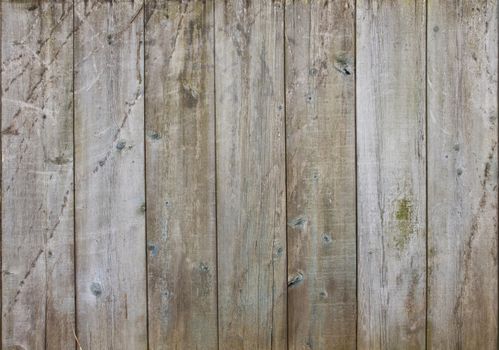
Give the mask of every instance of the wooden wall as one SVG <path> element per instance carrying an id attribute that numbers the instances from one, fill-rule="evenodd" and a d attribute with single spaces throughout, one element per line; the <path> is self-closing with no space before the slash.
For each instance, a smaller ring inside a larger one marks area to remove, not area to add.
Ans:
<path id="1" fill-rule="evenodd" d="M 1 0 L 1 9 L 1 290 L 1 348 L 11 350 L 54 349 L 498 349 L 498 8 L 496 0 L 335 0 Z"/>

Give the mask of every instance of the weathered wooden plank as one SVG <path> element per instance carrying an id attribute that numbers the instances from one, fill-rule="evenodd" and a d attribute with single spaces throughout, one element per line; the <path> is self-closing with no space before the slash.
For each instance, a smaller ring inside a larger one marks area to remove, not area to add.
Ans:
<path id="1" fill-rule="evenodd" d="M 143 42 L 143 12 L 142 1 L 125 1 L 77 0 L 75 4 L 75 121 L 76 227 L 77 319 L 78 336 L 83 349 L 147 349 L 146 271 L 144 161 Z"/>
<path id="2" fill-rule="evenodd" d="M 428 173 L 428 248 L 429 252 L 428 301 L 428 347 L 438 349 L 497 349 L 497 282 L 498 275 L 497 260 L 497 120 L 498 114 L 497 90 L 498 41 L 497 18 L 498 10 L 496 1 L 457 2 L 433 0 L 428 3 Z"/>
<path id="3" fill-rule="evenodd" d="M 293 349 L 353 349 L 356 345 L 356 248 L 355 159 L 355 87 L 354 83 L 355 39 L 354 31 L 355 13 L 354 2 L 350 0 L 332 2 L 326 1 L 298 1 L 288 0 L 285 8 L 286 18 L 286 97 L 288 252 L 288 271 L 289 277 L 288 297 L 289 347 Z"/>
<path id="4" fill-rule="evenodd" d="M 358 347 L 364 349 L 421 349 L 425 344 L 426 217 L 425 130 L 425 2 L 416 0 L 397 2 L 385 0 L 369 1 L 357 1 L 357 99 L 358 215 Z"/>
<path id="5" fill-rule="evenodd" d="M 73 331 L 74 321 L 73 194 L 72 44 L 72 33 L 73 21 L 71 4 L 52 1 L 41 2 L 35 1 L 1 1 L 2 19 L 1 39 L 2 65 L 2 106 L 1 110 L 2 138 L 2 347 L 6 349 L 61 349 L 74 344 Z"/>
<path id="6" fill-rule="evenodd" d="M 281 349 L 286 347 L 286 289 L 285 182 L 284 80 L 283 5 L 280 1 L 254 2 L 240 0 L 231 2 L 215 1 L 215 54 L 216 108 L 218 261 L 219 333 L 221 349 Z"/>
<path id="7" fill-rule="evenodd" d="M 146 35 L 145 84 L 146 90 L 147 208 L 149 304 L 149 337 L 151 349 L 217 349 L 217 306 L 215 180 L 214 97 L 213 36 L 213 1 L 197 1 L 148 2 L 146 9 Z"/>

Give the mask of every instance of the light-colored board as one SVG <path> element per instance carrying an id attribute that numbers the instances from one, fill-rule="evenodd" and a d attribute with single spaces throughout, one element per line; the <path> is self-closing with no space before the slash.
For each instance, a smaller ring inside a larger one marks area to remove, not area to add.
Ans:
<path id="1" fill-rule="evenodd" d="M 145 65 L 146 139 L 147 213 L 149 317 L 149 341 L 151 349 L 217 349 L 217 299 L 216 248 L 214 104 L 213 27 L 213 1 L 197 1 L 148 2 L 146 9 L 146 27 L 145 32 L 146 54 Z"/>
<path id="2" fill-rule="evenodd" d="M 2 69 L 2 106 L 1 110 L 2 140 L 2 349 L 60 349 L 74 346 L 73 330 L 74 324 L 73 194 L 72 41 L 73 16 L 71 4 L 62 2 L 14 1 L 1 1 L 2 21 L 1 35 Z"/>
<path id="3" fill-rule="evenodd" d="M 425 97 L 425 19 L 426 5 L 424 1 L 412 1 L 365 0 L 357 2 L 357 78 L 356 82 L 357 120 L 357 144 L 358 274 L 358 347 L 362 349 L 420 349 L 425 347 L 426 220 Z"/>
<path id="4" fill-rule="evenodd" d="M 355 36 L 354 32 L 355 16 L 354 1 L 298 1 L 288 0 L 285 8 L 286 82 L 287 185 L 288 247 L 288 299 L 289 349 L 353 349 L 356 345 L 356 236 L 355 171 Z"/>
<path id="5" fill-rule="evenodd" d="M 219 332 L 220 349 L 286 349 L 286 277 L 285 160 L 284 79 L 283 4 L 278 1 L 239 1 L 215 1 L 215 66 L 216 110 L 217 200 Z"/>
<path id="6" fill-rule="evenodd" d="M 497 251 L 497 178 L 497 174 L 498 60 L 498 10 L 496 1 L 477 1 L 471 2 L 432 0 L 428 2 L 428 68 L 427 75 L 428 97 L 428 326 L 428 349 L 497 349 L 498 284 Z"/>
<path id="7" fill-rule="evenodd" d="M 75 179 L 76 220 L 77 334 L 83 349 L 147 349 L 146 263 L 145 220 L 144 130 L 143 66 L 143 7 L 140 1 L 91 1 L 77 0 L 75 4 L 75 60 L 74 64 L 75 86 Z"/>

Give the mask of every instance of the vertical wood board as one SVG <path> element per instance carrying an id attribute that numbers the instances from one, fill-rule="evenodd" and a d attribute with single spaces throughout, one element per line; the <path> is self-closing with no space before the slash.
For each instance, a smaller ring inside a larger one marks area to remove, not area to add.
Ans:
<path id="1" fill-rule="evenodd" d="M 143 68 L 143 3 L 136 1 L 121 1 L 117 2 L 77 0 L 75 8 L 75 110 L 76 206 L 77 319 L 78 335 L 82 348 L 147 349 L 146 263 L 145 226 L 144 127 Z"/>
<path id="2" fill-rule="evenodd" d="M 426 5 L 424 1 L 357 1 L 357 79 L 356 92 L 357 110 L 358 276 L 358 348 L 381 349 L 400 348 L 419 349 L 425 346 L 426 223 L 425 94 L 425 16 Z"/>
<path id="3" fill-rule="evenodd" d="M 230 2 L 215 1 L 215 61 L 216 103 L 217 203 L 219 329 L 220 349 L 286 349 L 286 282 L 285 161 L 284 79 L 283 4 L 279 1 L 252 2 L 239 0 Z"/>
<path id="4" fill-rule="evenodd" d="M 431 0 L 428 4 L 428 70 L 427 75 L 428 97 L 428 285 L 428 348 L 497 349 L 498 284 L 497 275 L 497 198 L 498 85 L 497 74 L 498 56 L 497 1 L 454 2 Z"/>
<path id="5" fill-rule="evenodd" d="M 58 349 L 73 345 L 74 309 L 73 211 L 73 174 L 72 61 L 72 4 L 59 2 L 15 1 L 1 1 L 2 21 L 1 37 L 2 67 L 2 106 L 1 110 L 2 172 L 2 347 L 8 349 Z"/>
<path id="6" fill-rule="evenodd" d="M 353 1 L 290 1 L 286 2 L 286 34 L 285 38 L 286 54 L 287 210 L 288 220 L 288 296 L 289 348 L 294 349 L 314 348 L 321 349 L 353 349 L 356 345 L 356 261 L 355 146 L 355 37 L 354 32 L 355 10 Z"/>
<path id="7" fill-rule="evenodd" d="M 214 96 L 213 27 L 213 1 L 169 2 L 157 2 L 149 1 L 146 8 L 146 49 L 145 70 L 146 104 L 147 204 L 149 320 L 149 335 L 151 349 L 217 349 L 217 300 L 215 184 Z"/>

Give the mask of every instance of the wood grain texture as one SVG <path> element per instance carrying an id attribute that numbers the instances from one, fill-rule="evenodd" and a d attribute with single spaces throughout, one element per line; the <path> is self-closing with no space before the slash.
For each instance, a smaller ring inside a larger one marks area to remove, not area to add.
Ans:
<path id="1" fill-rule="evenodd" d="M 152 349 L 217 349 L 217 310 L 215 180 L 214 98 L 213 33 L 213 1 L 167 2 L 151 2 L 146 3 L 146 76 L 145 80 L 146 92 L 147 207 L 149 306 L 149 325 L 150 345 Z"/>
<path id="2" fill-rule="evenodd" d="M 428 81 L 428 240 L 429 260 L 428 291 L 428 349 L 497 349 L 497 275 L 498 271 L 497 264 L 497 174 L 498 60 L 497 1 L 477 1 L 471 2 L 430 0 L 428 4 Z"/>
<path id="3" fill-rule="evenodd" d="M 2 200 L 2 349 L 59 349 L 74 345 L 73 331 L 74 323 L 73 194 L 72 45 L 72 7 L 69 3 L 28 1 L 21 2 L 1 1 L 2 21 L 1 37 L 2 69 Z"/>
<path id="4" fill-rule="evenodd" d="M 220 349 L 286 349 L 286 258 L 285 185 L 284 77 L 283 4 L 278 1 L 254 2 L 239 0 L 231 2 L 216 1 L 215 12 L 216 130 L 217 164 L 217 203 L 218 255 L 219 267 L 218 280 Z"/>
<path id="5" fill-rule="evenodd" d="M 144 163 L 143 34 L 143 3 L 136 1 L 121 1 L 117 2 L 77 0 L 75 8 L 75 104 L 76 218 L 77 306 L 77 320 L 78 336 L 83 349 L 147 349 L 146 270 Z"/>
<path id="6" fill-rule="evenodd" d="M 355 10 L 353 1 L 288 1 L 286 5 L 286 98 L 288 254 L 288 295 L 289 349 L 354 349 L 356 345 L 356 254 L 355 175 L 355 68 L 354 36 Z"/>
<path id="7" fill-rule="evenodd" d="M 425 157 L 425 1 L 381 1 L 357 1 L 357 100 L 358 241 L 358 347 L 362 349 L 422 349 L 425 345 L 426 216 Z"/>

